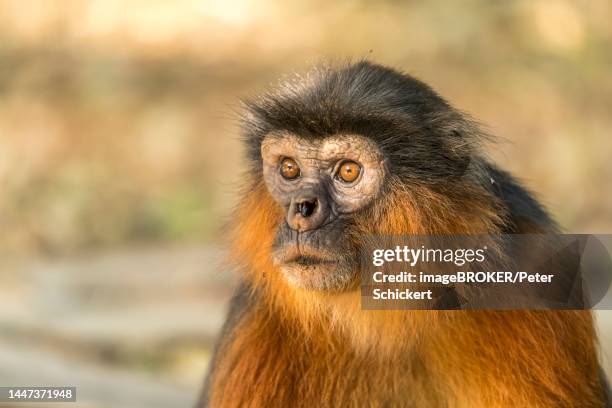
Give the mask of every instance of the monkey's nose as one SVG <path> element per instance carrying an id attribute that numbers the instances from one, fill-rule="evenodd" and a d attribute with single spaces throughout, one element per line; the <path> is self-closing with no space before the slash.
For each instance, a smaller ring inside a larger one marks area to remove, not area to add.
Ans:
<path id="1" fill-rule="evenodd" d="M 319 228 L 323 223 L 327 215 L 323 204 L 320 199 L 313 197 L 309 197 L 307 198 L 295 198 L 291 203 L 287 215 L 287 222 L 290 228 L 301 232 Z"/>
<path id="2" fill-rule="evenodd" d="M 311 199 L 309 200 L 305 200 L 301 202 L 296 203 L 296 212 L 298 212 L 305 218 L 310 217 L 314 212 L 317 206 L 317 201 L 319 201 L 315 199 Z"/>

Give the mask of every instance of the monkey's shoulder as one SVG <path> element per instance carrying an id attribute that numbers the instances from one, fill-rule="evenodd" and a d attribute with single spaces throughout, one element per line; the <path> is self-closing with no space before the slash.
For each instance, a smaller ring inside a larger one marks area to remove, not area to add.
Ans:
<path id="1" fill-rule="evenodd" d="M 488 184 L 489 189 L 501 202 L 506 208 L 508 221 L 504 232 L 509 233 L 533 233 L 545 231 L 552 232 L 557 231 L 557 225 L 541 203 L 534 196 L 534 194 L 525 187 L 514 177 L 507 172 L 490 163 L 486 163 L 486 173 L 484 182 Z"/>
<path id="2" fill-rule="evenodd" d="M 229 309 L 220 334 L 213 350 L 204 384 L 197 407 L 201 408 L 209 406 L 209 395 L 215 373 L 215 369 L 218 363 L 221 358 L 222 348 L 225 343 L 232 335 L 235 329 L 248 311 L 252 309 L 253 305 L 257 300 L 257 293 L 253 291 L 250 284 L 245 281 L 241 281 L 235 290 L 233 295 L 229 303 Z"/>

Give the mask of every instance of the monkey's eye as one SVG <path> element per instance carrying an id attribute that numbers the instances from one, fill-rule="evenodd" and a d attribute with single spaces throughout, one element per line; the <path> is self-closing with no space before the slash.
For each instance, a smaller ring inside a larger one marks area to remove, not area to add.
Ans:
<path id="1" fill-rule="evenodd" d="M 294 159 L 288 158 L 284 158 L 281 163 L 280 168 L 280 172 L 283 178 L 288 180 L 292 180 L 296 178 L 300 175 L 300 169 Z"/>
<path id="2" fill-rule="evenodd" d="M 356 180 L 359 176 L 361 172 L 361 166 L 357 163 L 350 160 L 346 160 L 341 163 L 338 169 L 337 173 L 337 177 L 341 180 L 347 183 L 350 183 Z"/>

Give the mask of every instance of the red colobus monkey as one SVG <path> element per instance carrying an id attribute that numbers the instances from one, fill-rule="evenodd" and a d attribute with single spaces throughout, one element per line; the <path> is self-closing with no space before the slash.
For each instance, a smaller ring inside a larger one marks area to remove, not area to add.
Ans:
<path id="1" fill-rule="evenodd" d="M 233 222 L 234 260 L 243 276 L 214 355 L 201 399 L 201 406 L 224 407 L 292 407 L 398 406 L 419 407 L 601 407 L 609 403 L 606 384 L 599 367 L 595 328 L 590 311 L 368 311 L 360 308 L 358 241 L 363 234 L 512 234 L 554 232 L 557 227 L 537 201 L 508 174 L 491 164 L 479 151 L 479 142 L 483 135 L 476 124 L 457 111 L 427 85 L 407 75 L 369 62 L 361 62 L 338 68 L 320 68 L 246 104 L 242 128 L 249 155 L 244 167 L 246 188 Z"/>

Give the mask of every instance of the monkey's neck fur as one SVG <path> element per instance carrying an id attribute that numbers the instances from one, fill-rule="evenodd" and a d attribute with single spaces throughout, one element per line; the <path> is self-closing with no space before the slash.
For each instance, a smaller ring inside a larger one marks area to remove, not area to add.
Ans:
<path id="1" fill-rule="evenodd" d="M 290 287 L 271 263 L 269 256 L 275 230 L 282 215 L 261 184 L 254 188 L 241 208 L 235 232 L 236 254 L 245 272 L 246 304 L 219 346 L 207 399 L 212 407 L 271 406 L 364 406 L 467 407 L 560 407 L 587 406 L 584 401 L 600 401 L 602 392 L 599 380 L 595 335 L 589 311 L 361 311 L 359 291 L 339 295 L 316 293 Z M 469 234 L 498 233 L 505 222 L 503 205 L 487 191 L 462 190 L 461 197 L 435 193 L 432 189 L 415 189 L 408 192 L 398 184 L 387 192 L 383 204 L 373 207 L 357 229 L 384 234 Z M 538 231 L 535 225 L 516 225 L 517 233 Z"/>

